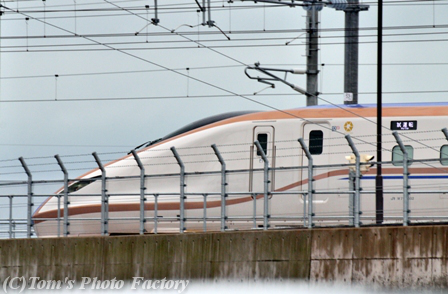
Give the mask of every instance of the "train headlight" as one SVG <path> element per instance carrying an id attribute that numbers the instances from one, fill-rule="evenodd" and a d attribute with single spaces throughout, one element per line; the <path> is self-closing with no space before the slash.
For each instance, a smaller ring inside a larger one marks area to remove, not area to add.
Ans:
<path id="1" fill-rule="evenodd" d="M 372 165 L 374 164 L 370 163 L 374 158 L 374 156 L 366 154 L 361 154 L 360 156 L 361 168 L 360 166 L 361 172 L 365 172 L 369 171 L 370 167 L 374 166 Z"/>
<path id="2" fill-rule="evenodd" d="M 366 154 L 360 154 L 360 161 L 361 165 L 360 166 L 360 170 L 361 172 L 365 172 L 369 171 L 370 167 L 374 166 L 372 165 L 374 164 L 370 163 L 374 158 L 374 156 Z M 356 161 L 356 156 L 353 154 L 349 156 L 345 156 L 346 160 L 348 160 L 350 164 L 353 164 L 349 167 L 351 171 L 356 171 L 356 165 L 355 167 Z"/>
<path id="3" fill-rule="evenodd" d="M 349 166 L 349 169 L 352 171 L 356 171 L 356 156 L 353 154 L 349 156 L 345 156 L 346 160 L 348 160 L 350 164 L 353 164 Z"/>

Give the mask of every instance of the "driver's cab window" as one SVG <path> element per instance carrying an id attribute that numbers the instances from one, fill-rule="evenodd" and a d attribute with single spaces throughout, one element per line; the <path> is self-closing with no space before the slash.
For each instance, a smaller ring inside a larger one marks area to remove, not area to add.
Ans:
<path id="1" fill-rule="evenodd" d="M 257 139 L 260 144 L 265 155 L 267 155 L 268 136 L 269 135 L 265 133 L 261 133 L 257 135 Z M 261 156 L 261 152 L 257 150 L 257 155 L 260 156 Z"/>
<path id="2" fill-rule="evenodd" d="M 323 132 L 320 130 L 314 130 L 309 133 L 309 152 L 313 155 L 317 155 L 322 154 L 323 150 Z"/>

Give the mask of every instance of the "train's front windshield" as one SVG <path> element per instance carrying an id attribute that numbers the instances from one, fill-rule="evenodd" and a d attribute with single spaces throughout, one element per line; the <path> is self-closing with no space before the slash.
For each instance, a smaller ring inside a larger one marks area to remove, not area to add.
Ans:
<path id="1" fill-rule="evenodd" d="M 77 191 L 81 189 L 94 182 L 100 178 L 100 176 L 96 176 L 98 177 L 95 177 L 87 179 L 81 179 L 77 181 L 74 182 L 68 186 L 68 193 L 72 193 Z M 57 194 L 62 194 L 64 193 L 64 189 L 63 189 Z"/>
<path id="2" fill-rule="evenodd" d="M 216 122 L 234 117 L 247 114 L 257 112 L 255 111 L 237 111 L 233 112 L 225 113 L 204 118 L 197 121 L 191 123 L 163 137 L 156 140 L 146 142 L 142 144 L 135 148 L 136 149 L 143 147 L 147 147 L 159 142 L 163 141 L 168 139 L 190 131 Z"/>

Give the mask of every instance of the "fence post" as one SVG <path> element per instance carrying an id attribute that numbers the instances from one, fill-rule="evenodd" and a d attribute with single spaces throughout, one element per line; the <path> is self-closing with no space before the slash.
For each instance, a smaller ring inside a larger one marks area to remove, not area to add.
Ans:
<path id="1" fill-rule="evenodd" d="M 13 208 L 12 210 L 13 204 L 13 195 L 10 195 L 8 196 L 9 200 L 9 238 L 11 239 L 13 235 Z"/>
<path id="2" fill-rule="evenodd" d="M 256 200 L 257 202 L 257 197 L 255 196 L 257 196 L 254 192 L 253 194 L 252 192 L 251 197 L 253 200 L 253 229 L 257 229 L 257 205 Z"/>
<path id="3" fill-rule="evenodd" d="M 64 213 L 63 220 L 63 234 L 65 238 L 69 235 L 68 226 L 69 225 L 68 218 L 68 213 L 69 215 L 68 208 L 69 203 L 68 198 L 68 173 L 62 161 L 59 156 L 60 155 L 56 155 L 54 156 L 58 163 L 64 175 L 64 183 L 63 200 L 63 209 Z M 58 194 L 58 237 L 60 233 L 60 208 L 59 210 L 60 204 L 60 198 Z"/>
<path id="4" fill-rule="evenodd" d="M 360 170 L 361 166 L 360 165 L 360 155 L 350 135 L 347 134 L 345 137 L 356 158 L 355 169 L 355 193 L 353 201 L 354 207 L 353 213 L 354 219 L 354 226 L 356 227 L 360 227 L 360 214 L 362 214 L 361 210 L 360 212 L 361 207 L 360 198 L 360 190 L 361 192 L 360 184 L 360 180 L 362 176 Z M 350 195 L 350 196 L 352 200 L 353 194 Z"/>
<path id="5" fill-rule="evenodd" d="M 13 233 L 12 238 L 16 238 L 16 223 L 17 222 L 13 221 L 12 226 L 12 231 Z"/>
<path id="6" fill-rule="evenodd" d="M 175 147 L 174 146 L 170 148 L 180 168 L 180 233 L 184 233 L 185 229 L 186 229 L 184 224 L 185 220 L 185 195 L 184 197 L 185 191 L 185 167 Z"/>
<path id="7" fill-rule="evenodd" d="M 101 235 L 108 235 L 108 220 L 109 204 L 106 186 L 106 171 L 99 158 L 96 152 L 93 152 L 92 154 L 98 166 L 102 173 L 101 180 L 102 180 L 101 201 Z"/>
<path id="8" fill-rule="evenodd" d="M 403 225 L 406 226 L 409 224 L 409 212 L 410 214 L 409 205 L 409 181 L 408 158 L 408 154 L 404 145 L 400 137 L 396 131 L 392 133 L 396 140 L 403 154 Z"/>
<path id="9" fill-rule="evenodd" d="M 154 194 L 154 234 L 157 234 L 158 224 L 158 194 Z"/>
<path id="10" fill-rule="evenodd" d="M 140 235 L 143 235 L 146 231 L 144 226 L 146 221 L 145 216 L 145 203 L 146 199 L 145 194 L 146 187 L 145 186 L 145 169 L 136 151 L 135 150 L 131 150 L 131 152 L 140 170 L 140 231 Z"/>
<path id="11" fill-rule="evenodd" d="M 354 222 L 355 216 L 355 197 L 356 197 L 354 193 L 350 193 L 349 196 L 349 226 L 354 226 L 355 224 L 355 220 Z M 355 182 L 356 174 L 353 170 L 349 168 L 349 190 L 350 192 L 355 191 Z"/>
<path id="12" fill-rule="evenodd" d="M 211 146 L 221 165 L 221 230 L 222 232 L 226 230 L 227 229 L 226 224 L 226 218 L 227 220 L 226 211 L 226 197 L 227 199 L 226 188 L 227 184 L 226 180 L 226 164 L 216 145 L 215 144 L 211 145 Z"/>
<path id="13" fill-rule="evenodd" d="M 313 174 L 313 160 L 312 156 L 307 147 L 303 139 L 304 138 L 299 138 L 298 140 L 300 144 L 308 159 L 308 228 L 312 229 L 313 225 L 313 218 L 314 214 L 313 209 L 313 181 L 314 183 Z"/>
<path id="14" fill-rule="evenodd" d="M 203 225 L 203 232 L 206 232 L 207 230 L 207 200 L 208 194 L 203 194 Z"/>
<path id="15" fill-rule="evenodd" d="M 19 160 L 21 163 L 28 177 L 27 186 L 27 238 L 31 238 L 32 234 L 31 230 L 33 225 L 32 222 L 32 207 L 34 206 L 33 201 L 33 196 L 32 187 L 33 189 L 32 175 L 28 167 L 25 162 L 24 158 L 20 156 Z"/>
<path id="16" fill-rule="evenodd" d="M 253 143 L 256 145 L 257 149 L 261 156 L 264 163 L 264 211 L 263 216 L 264 220 L 263 225 L 263 229 L 266 230 L 269 228 L 269 217 L 270 219 L 269 210 L 269 182 L 270 184 L 269 177 L 269 163 L 268 158 L 267 158 L 265 153 L 258 140 L 257 140 Z"/>

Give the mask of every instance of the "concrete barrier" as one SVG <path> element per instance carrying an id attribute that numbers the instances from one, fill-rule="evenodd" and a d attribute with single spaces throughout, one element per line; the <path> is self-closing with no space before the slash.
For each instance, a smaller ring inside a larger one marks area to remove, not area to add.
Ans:
<path id="1" fill-rule="evenodd" d="M 8 277 L 38 277 L 49 280 L 63 280 L 67 278 L 80 281 L 83 277 L 96 277 L 103 280 L 112 279 L 129 280 L 138 276 L 148 279 L 163 279 L 236 280 L 296 279 L 308 280 L 313 283 L 324 281 L 376 285 L 391 287 L 448 287 L 448 225 L 432 226 L 343 228 L 228 232 L 222 233 L 189 233 L 185 234 L 105 237 L 76 237 L 68 238 L 0 240 L 0 283 Z"/>

